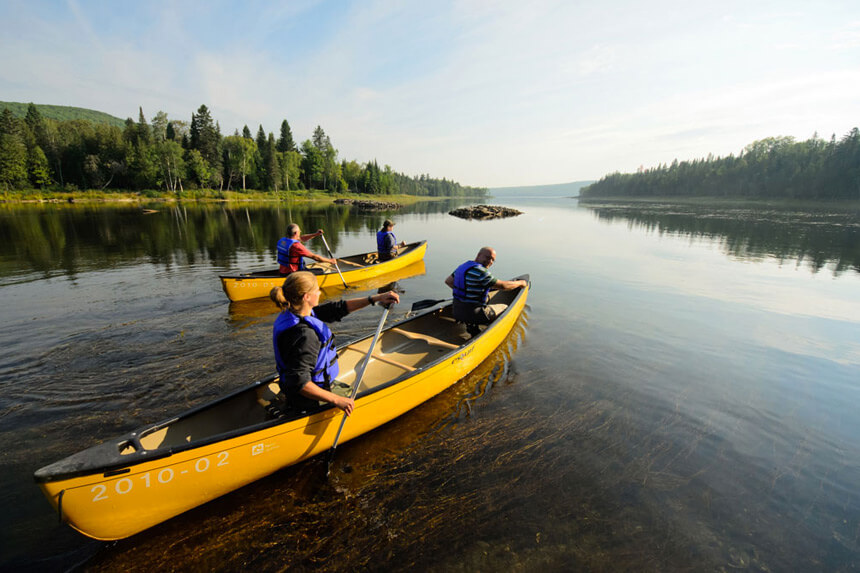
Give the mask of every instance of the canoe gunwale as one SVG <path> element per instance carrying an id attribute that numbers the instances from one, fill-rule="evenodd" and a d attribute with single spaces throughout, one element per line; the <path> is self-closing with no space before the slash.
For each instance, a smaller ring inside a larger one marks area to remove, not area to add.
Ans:
<path id="1" fill-rule="evenodd" d="M 131 432 L 83 450 L 38 470 L 34 474 L 35 483 L 48 483 L 120 470 L 214 444 L 314 416 L 335 408 L 332 404 L 326 404 L 307 412 L 288 415 L 226 431 L 183 444 L 178 444 L 150 450 L 144 449 L 140 443 L 140 439 L 151 433 L 215 407 L 240 395 L 251 392 L 276 380 L 278 375 L 274 373 L 209 402 L 204 403 L 164 420 L 142 426 Z M 357 401 L 402 383 L 411 378 L 415 377 L 473 346 L 492 330 L 492 324 L 501 324 L 523 295 L 530 288 L 520 289 L 505 309 L 487 329 L 454 348 L 412 371 L 405 372 L 380 385 L 360 391 L 355 397 Z M 132 453 L 97 464 L 95 458 L 92 465 L 86 465 L 87 458 L 108 457 L 105 451 L 113 448 L 116 453 L 128 443 L 140 448 Z M 397 328 L 449 307 L 450 303 L 439 307 L 430 308 L 393 324 L 388 328 Z M 339 354 L 348 347 L 369 339 L 372 334 L 349 342 L 338 349 Z M 63 463 L 82 462 L 84 466 L 74 469 L 62 470 Z M 529 282 L 529 275 L 525 274 L 515 278 Z"/>

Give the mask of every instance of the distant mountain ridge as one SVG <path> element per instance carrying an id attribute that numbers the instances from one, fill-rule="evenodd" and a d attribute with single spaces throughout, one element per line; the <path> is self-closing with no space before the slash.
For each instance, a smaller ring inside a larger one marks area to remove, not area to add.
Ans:
<path id="1" fill-rule="evenodd" d="M 584 187 L 595 182 L 593 181 L 575 181 L 577 182 L 531 186 L 521 186 L 492 188 L 488 189 L 491 196 L 498 197 L 531 196 L 566 197 L 579 195 L 579 191 Z"/>
<path id="2" fill-rule="evenodd" d="M 76 107 L 40 104 L 34 104 L 41 115 L 45 118 L 59 121 L 82 120 L 86 120 L 91 122 L 112 125 L 119 127 L 124 127 L 126 121 L 110 115 L 106 113 L 90 109 Z M 16 117 L 22 118 L 26 116 L 29 103 L 11 102 L 0 102 L 0 112 L 4 108 L 8 108 L 12 113 Z"/>

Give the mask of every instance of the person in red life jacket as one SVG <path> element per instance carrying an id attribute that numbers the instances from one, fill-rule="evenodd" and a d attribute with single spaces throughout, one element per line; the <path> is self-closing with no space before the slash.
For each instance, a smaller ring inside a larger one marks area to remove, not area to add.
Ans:
<path id="1" fill-rule="evenodd" d="M 370 305 L 381 304 L 393 304 L 399 302 L 399 295 L 393 291 L 347 300 L 332 301 L 319 305 L 320 290 L 315 276 L 309 272 L 298 271 L 288 275 L 282 286 L 273 288 L 270 293 L 270 297 L 282 311 L 275 321 L 273 329 L 273 345 L 281 392 L 289 409 L 296 411 L 305 411 L 319 407 L 320 401 L 329 403 L 341 409 L 348 415 L 353 412 L 354 400 L 332 393 L 331 386 L 339 373 L 333 333 L 325 323 L 339 321 L 350 313 Z"/>
<path id="2" fill-rule="evenodd" d="M 476 325 L 489 324 L 495 319 L 498 313 L 504 310 L 505 305 L 488 305 L 489 290 L 508 290 L 528 286 L 525 280 L 506 281 L 497 279 L 487 270 L 494 262 L 496 258 L 496 251 L 490 247 L 482 247 L 474 260 L 466 261 L 455 269 L 453 273 L 445 279 L 445 284 L 453 290 L 453 316 L 456 320 L 466 323 L 471 334 L 477 334 L 479 330 Z"/>
<path id="3" fill-rule="evenodd" d="M 406 247 L 406 242 L 397 243 L 397 239 L 393 232 L 394 223 L 390 219 L 386 219 L 383 223 L 382 228 L 376 234 L 377 243 L 378 261 L 384 261 L 389 260 L 397 256 L 399 248 Z"/>
<path id="4" fill-rule="evenodd" d="M 280 266 L 279 271 L 283 276 L 296 271 L 305 269 L 303 257 L 309 258 L 319 262 L 323 262 L 331 264 L 336 264 L 335 259 L 326 258 L 313 253 L 306 248 L 303 243 L 324 233 L 321 229 L 313 233 L 302 235 L 299 227 L 296 223 L 292 223 L 287 226 L 286 236 L 280 239 L 277 244 L 277 258 Z"/>

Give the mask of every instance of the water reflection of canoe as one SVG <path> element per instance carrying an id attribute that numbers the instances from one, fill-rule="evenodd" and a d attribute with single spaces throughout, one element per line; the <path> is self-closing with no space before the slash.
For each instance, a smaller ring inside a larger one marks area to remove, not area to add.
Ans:
<path id="1" fill-rule="evenodd" d="M 343 279 L 350 287 L 357 281 L 367 280 L 403 268 L 424 258 L 427 245 L 425 241 L 407 244 L 398 256 L 388 261 L 376 262 L 376 252 L 354 255 L 337 259 Z M 271 270 L 233 275 L 220 275 L 222 286 L 230 301 L 238 301 L 266 297 L 272 288 L 283 284 L 283 276 L 276 270 Z M 320 287 L 344 286 L 335 266 L 325 263 L 312 262 L 307 269 L 316 275 Z"/>
<path id="2" fill-rule="evenodd" d="M 330 449 L 343 416 L 340 410 L 326 404 L 307 414 L 295 413 L 275 417 L 266 409 L 277 388 L 275 374 L 214 401 L 82 451 L 37 471 L 34 478 L 65 522 L 85 535 L 105 541 L 127 537 L 283 468 Z M 509 305 L 492 324 L 474 338 L 465 333 L 465 327 L 452 319 L 450 305 L 436 308 L 384 329 L 361 381 L 353 414 L 344 426 L 340 443 L 364 434 L 424 402 L 467 375 L 502 343 L 524 310 L 529 287 L 494 293 L 491 303 Z M 369 336 L 339 348 L 341 390 L 346 396 L 373 338 Z"/>
<path id="3" fill-rule="evenodd" d="M 229 320 L 232 325 L 241 327 L 262 318 L 267 318 L 279 311 L 278 307 L 267 297 L 233 302 L 229 302 Z M 405 267 L 383 275 L 349 283 L 350 288 L 355 291 L 371 291 L 385 286 L 393 282 L 416 276 L 424 275 L 426 271 L 425 263 L 422 259 Z M 320 302 L 336 298 L 342 295 L 345 290 L 339 282 L 336 286 L 322 287 L 321 291 Z"/>

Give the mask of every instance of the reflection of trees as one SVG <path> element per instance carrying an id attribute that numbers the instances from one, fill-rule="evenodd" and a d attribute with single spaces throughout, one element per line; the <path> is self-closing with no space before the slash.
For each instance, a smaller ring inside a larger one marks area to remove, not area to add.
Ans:
<path id="1" fill-rule="evenodd" d="M 256 253 L 261 263 L 273 256 L 275 243 L 283 235 L 288 224 L 295 221 L 307 233 L 322 227 L 332 250 L 336 252 L 342 233 L 376 231 L 386 217 L 397 216 L 398 212 L 383 212 L 366 213 L 352 212 L 350 206 L 278 203 L 238 205 L 216 204 L 180 204 L 160 205 L 156 213 L 146 214 L 137 206 L 52 205 L 42 206 L 7 206 L 0 210 L 0 277 L 20 272 L 24 262 L 34 271 L 47 275 L 58 274 L 74 275 L 82 271 L 108 268 L 147 260 L 151 263 L 168 267 L 210 261 L 214 266 L 234 267 L 239 251 Z M 438 212 L 451 208 L 452 201 L 419 202 L 399 212 L 415 213 L 427 209 Z"/>
<path id="2" fill-rule="evenodd" d="M 761 211 L 740 209 L 711 209 L 666 204 L 642 206 L 620 205 L 599 205 L 589 206 L 600 221 L 624 220 L 634 227 L 661 234 L 673 234 L 720 240 L 728 254 L 743 259 L 775 258 L 781 262 L 794 261 L 797 265 L 806 264 L 815 272 L 826 266 L 832 266 L 835 276 L 848 268 L 860 272 L 860 218 L 854 213 L 782 211 L 778 210 Z"/>

